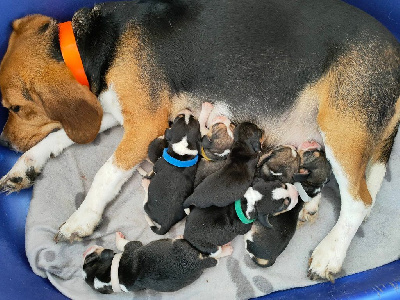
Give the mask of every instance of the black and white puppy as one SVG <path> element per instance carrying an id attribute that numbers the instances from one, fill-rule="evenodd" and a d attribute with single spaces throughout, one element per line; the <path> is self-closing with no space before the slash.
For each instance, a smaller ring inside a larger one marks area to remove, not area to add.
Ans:
<path id="1" fill-rule="evenodd" d="M 193 185 L 197 167 L 200 138 L 200 132 L 199 123 L 193 116 L 190 111 L 186 110 L 178 114 L 170 128 L 165 131 L 165 139 L 168 143 L 168 147 L 164 149 L 162 157 L 157 160 L 153 168 L 154 175 L 151 180 L 145 178 L 142 183 L 146 194 L 144 203 L 145 217 L 154 232 L 161 235 L 167 233 L 171 227 L 186 216 L 182 206 L 183 202 L 193 191 Z"/>
<path id="2" fill-rule="evenodd" d="M 187 208 L 193 205 L 200 208 L 204 208 L 212 206 L 224 207 L 243 197 L 245 193 L 250 186 L 253 180 L 261 148 L 262 130 L 254 124 L 247 122 L 239 124 L 234 131 L 234 141 L 226 163 L 221 169 L 204 179 L 195 189 L 192 195 L 187 198 L 184 203 L 184 207 Z"/>
<path id="3" fill-rule="evenodd" d="M 269 217 L 268 220 L 271 226 L 267 227 L 259 222 L 255 222 L 250 231 L 245 236 L 246 248 L 255 263 L 260 266 L 267 267 L 273 265 L 276 259 L 285 249 L 295 233 L 297 226 L 299 215 L 304 210 L 304 206 L 308 204 L 303 201 L 302 193 L 300 195 L 299 203 L 291 210 L 282 214 Z M 315 197 L 320 194 L 323 187 L 328 181 L 331 174 L 331 168 L 322 150 L 314 144 L 313 147 L 309 147 L 305 150 L 299 150 L 300 162 L 299 172 L 293 175 L 296 181 L 301 180 L 301 183 L 295 182 L 296 188 L 300 185 L 303 192 L 307 197 Z M 267 171 L 267 168 L 262 169 Z"/>
<path id="4" fill-rule="evenodd" d="M 276 214 L 286 210 L 291 203 L 297 203 L 298 194 L 296 188 L 290 184 L 283 184 L 279 181 L 266 181 L 260 178 L 254 178 L 253 186 L 248 189 L 242 198 L 227 206 L 223 207 L 212 206 L 205 208 L 194 207 L 188 216 L 185 225 L 184 238 L 196 248 L 203 253 L 213 256 L 218 255 L 222 250 L 222 246 L 230 242 L 238 235 L 243 235 L 251 229 L 251 225 L 254 220 L 258 219 L 269 227 L 268 216 L 272 214 Z"/>
<path id="5" fill-rule="evenodd" d="M 165 239 L 157 240 L 145 245 L 138 241 L 127 241 L 120 232 L 117 232 L 116 242 L 118 250 L 124 252 L 117 254 L 111 249 L 105 249 L 99 246 L 93 246 L 87 249 L 84 254 L 83 273 L 85 281 L 94 289 L 102 293 L 125 292 L 147 289 L 163 292 L 171 292 L 176 291 L 190 284 L 200 277 L 204 270 L 217 265 L 217 260 L 210 257 L 204 257 L 199 251 L 194 248 L 184 239 Z"/>

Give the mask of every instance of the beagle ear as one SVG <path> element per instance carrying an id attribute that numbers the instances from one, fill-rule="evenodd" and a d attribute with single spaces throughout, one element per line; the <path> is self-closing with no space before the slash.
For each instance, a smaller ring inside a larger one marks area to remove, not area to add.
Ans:
<path id="1" fill-rule="evenodd" d="M 307 179 L 310 175 L 310 171 L 304 168 L 302 168 L 299 173 L 295 173 L 293 174 L 293 178 L 294 182 L 301 182 L 299 183 L 306 181 Z"/>
<path id="2" fill-rule="evenodd" d="M 263 226 L 267 228 L 271 229 L 274 227 L 270 224 L 269 220 L 268 215 L 262 214 L 258 214 L 258 220 Z"/>
<path id="3" fill-rule="evenodd" d="M 251 145 L 255 153 L 256 152 L 260 152 L 261 150 L 261 144 L 259 140 L 253 140 L 255 141 L 251 141 Z"/>
<path id="4" fill-rule="evenodd" d="M 96 96 L 86 87 L 77 82 L 72 76 L 67 80 L 61 81 L 57 80 L 52 86 L 47 83 L 47 91 L 39 93 L 43 102 L 44 108 L 48 116 L 53 120 L 60 122 L 68 137 L 75 142 L 81 144 L 88 143 L 94 140 L 99 131 L 103 114 L 102 108 Z"/>
<path id="5" fill-rule="evenodd" d="M 211 147 L 212 143 L 211 139 L 206 135 L 204 135 L 201 140 L 201 147 L 202 145 L 204 149 L 209 149 Z"/>

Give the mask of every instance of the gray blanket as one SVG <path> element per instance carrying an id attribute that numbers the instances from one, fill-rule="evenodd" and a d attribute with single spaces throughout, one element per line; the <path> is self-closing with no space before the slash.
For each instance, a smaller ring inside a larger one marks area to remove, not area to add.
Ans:
<path id="1" fill-rule="evenodd" d="M 263 295 L 279 290 L 310 285 L 317 283 L 307 279 L 308 260 L 311 252 L 330 230 L 337 220 L 340 210 L 339 191 L 334 179 L 325 187 L 317 219 L 300 227 L 286 249 L 272 267 L 264 269 L 256 266 L 245 252 L 242 235 L 233 240 L 234 251 L 232 256 L 221 258 L 217 266 L 206 270 L 196 282 L 179 291 L 172 293 L 159 293 L 152 291 L 144 291 L 134 294 L 124 294 L 102 295 L 92 290 L 82 279 L 82 254 L 87 247 L 96 244 L 117 251 L 114 243 L 116 230 L 126 234 L 127 239 L 140 241 L 146 243 L 161 238 L 151 231 L 144 218 L 142 204 L 144 193 L 141 186 L 141 177 L 137 172 L 124 186 L 118 197 L 106 209 L 102 222 L 93 235 L 77 243 L 54 243 L 53 238 L 59 227 L 79 206 L 87 193 L 96 172 L 111 155 L 118 144 L 123 132 L 122 128 L 115 128 L 98 136 L 94 143 L 87 145 L 74 145 L 58 157 L 49 161 L 35 187 L 26 225 L 26 253 L 32 269 L 37 275 L 48 278 L 55 287 L 68 297 L 75 299 L 205 299 L 244 299 Z M 343 266 L 342 276 L 374 268 L 398 259 L 400 252 L 400 236 L 398 232 L 400 225 L 400 202 L 398 198 L 400 191 L 400 142 L 397 138 L 386 176 L 375 206 L 370 216 L 359 229 L 351 244 Z M 166 236 L 173 238 L 183 233 L 184 220 L 174 226 Z"/>

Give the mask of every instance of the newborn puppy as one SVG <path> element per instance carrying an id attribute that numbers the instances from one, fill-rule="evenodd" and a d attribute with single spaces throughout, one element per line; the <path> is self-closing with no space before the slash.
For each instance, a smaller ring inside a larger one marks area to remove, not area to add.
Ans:
<path id="1" fill-rule="evenodd" d="M 153 168 L 153 175 L 151 181 L 148 179 L 143 179 L 143 185 L 146 194 L 144 204 L 144 209 L 147 215 L 145 217 L 154 232 L 161 235 L 167 233 L 172 226 L 185 217 L 185 213 L 182 206 L 183 201 L 193 192 L 193 185 L 197 167 L 198 155 L 198 151 L 200 140 L 200 133 L 199 122 L 195 120 L 190 111 L 185 110 L 176 117 L 170 128 L 165 131 L 165 139 L 168 143 L 168 147 L 164 149 L 162 157 L 157 160 Z"/>
<path id="2" fill-rule="evenodd" d="M 283 184 L 279 181 L 266 181 L 260 178 L 256 178 L 253 183 L 253 186 L 248 189 L 242 198 L 227 206 L 223 207 L 211 206 L 207 208 L 202 208 L 194 207 L 188 216 L 185 225 L 184 238 L 198 250 L 213 257 L 222 251 L 222 246 L 230 242 L 238 235 L 243 235 L 251 229 L 251 224 L 257 218 L 267 226 L 269 226 L 268 219 L 268 215 L 279 213 L 287 209 L 290 203 L 297 203 L 297 192 L 294 186 L 290 184 Z"/>
<path id="3" fill-rule="evenodd" d="M 138 241 L 127 241 L 121 233 L 117 232 L 116 242 L 118 250 L 123 251 L 122 253 L 116 254 L 110 249 L 105 249 L 99 246 L 92 246 L 85 251 L 84 255 L 83 272 L 86 283 L 99 292 L 105 293 L 137 291 L 145 289 L 149 289 L 162 292 L 171 292 L 176 291 L 190 284 L 199 278 L 205 269 L 217 265 L 217 260 L 210 257 L 204 257 L 199 251 L 195 249 L 184 239 L 163 239 L 151 242 L 145 245 Z"/>
<path id="4" fill-rule="evenodd" d="M 212 206 L 224 207 L 232 203 L 241 198 L 252 183 L 258 160 L 258 155 L 261 149 L 262 130 L 254 124 L 246 122 L 238 125 L 234 131 L 234 141 L 226 163 L 221 169 L 207 177 L 197 186 L 192 195 L 187 198 L 184 203 L 184 207 L 187 208 L 192 205 L 200 208 L 204 208 Z"/>
<path id="5" fill-rule="evenodd" d="M 202 137 L 201 144 L 201 154 L 202 158 L 199 162 L 194 184 L 195 188 L 207 177 L 222 168 L 225 164 L 233 142 L 233 131 L 235 127 L 226 116 L 219 116 L 212 121 L 211 126 L 207 134 Z"/>
<path id="6" fill-rule="evenodd" d="M 297 152 L 295 147 L 288 145 L 281 145 L 274 148 L 266 154 L 262 155 L 259 161 L 258 168 L 258 175 L 266 180 L 280 180 L 281 182 L 292 183 L 294 182 L 293 176 L 299 172 L 300 158 Z"/>
<path id="7" fill-rule="evenodd" d="M 304 210 L 304 206 L 308 204 L 303 202 L 303 197 L 299 192 L 300 196 L 299 203 L 291 210 L 282 214 L 269 217 L 270 227 L 266 227 L 256 221 L 250 230 L 245 236 L 245 240 L 246 248 L 255 263 L 261 266 L 266 267 L 271 266 L 279 255 L 283 252 L 292 238 L 296 230 L 299 217 Z M 308 197 L 313 197 L 320 196 L 321 190 L 328 180 L 331 174 L 331 168 L 325 156 L 324 152 L 315 146 L 299 150 L 300 162 L 299 172 L 295 173 L 293 176 L 296 181 L 302 181 L 294 183 L 296 187 L 300 186 L 304 194 Z"/>

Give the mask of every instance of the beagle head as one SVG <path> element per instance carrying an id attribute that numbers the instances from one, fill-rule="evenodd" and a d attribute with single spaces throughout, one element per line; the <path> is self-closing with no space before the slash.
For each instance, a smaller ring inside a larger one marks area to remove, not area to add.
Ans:
<path id="1" fill-rule="evenodd" d="M 32 15 L 13 21 L 13 29 L 7 51 L 0 65 L 0 85 L 2 97 L 2 105 L 9 110 L 9 115 L 1 137 L 8 141 L 16 150 L 25 151 L 35 145 L 53 131 L 63 128 L 71 140 L 77 143 L 87 143 L 93 141 L 99 130 L 102 117 L 102 109 L 95 95 L 86 87 L 78 83 L 63 61 L 58 40 L 58 25 L 56 21 L 48 17 L 40 15 Z"/>

